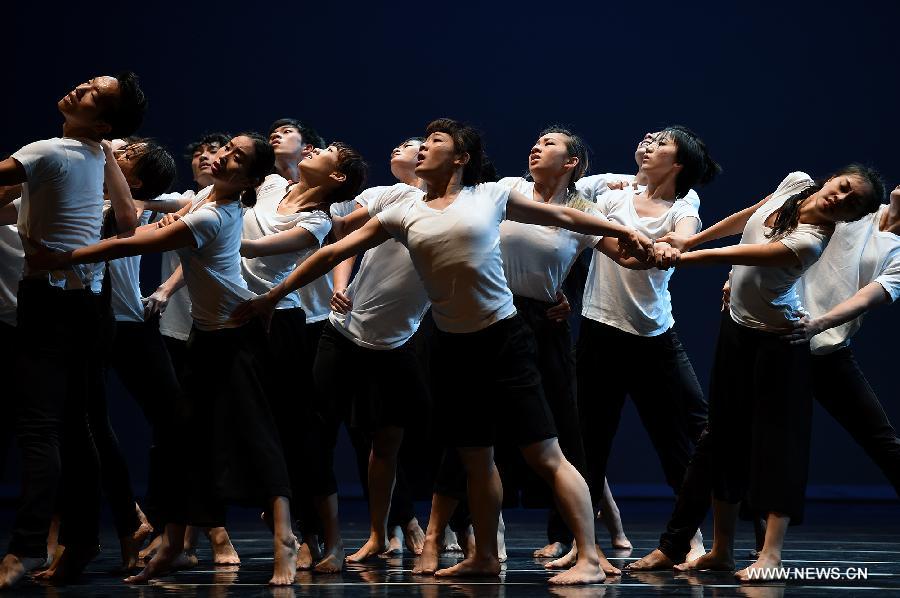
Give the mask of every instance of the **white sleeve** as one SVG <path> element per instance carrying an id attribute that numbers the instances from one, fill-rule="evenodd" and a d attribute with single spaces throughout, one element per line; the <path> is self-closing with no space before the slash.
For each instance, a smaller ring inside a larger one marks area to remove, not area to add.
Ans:
<path id="1" fill-rule="evenodd" d="M 406 245 L 407 231 L 405 225 L 406 215 L 409 209 L 412 204 L 404 202 L 404 203 L 397 204 L 375 214 L 381 224 L 389 234 L 402 243 Z"/>
<path id="2" fill-rule="evenodd" d="M 207 204 L 182 217 L 180 221 L 186 224 L 193 235 L 198 249 L 203 247 L 216 238 L 222 226 L 222 219 L 216 207 L 212 204 Z"/>
<path id="3" fill-rule="evenodd" d="M 788 234 L 778 240 L 787 247 L 798 257 L 804 270 L 817 261 L 826 247 L 830 237 L 830 233 L 822 227 L 802 224 Z"/>
<path id="4" fill-rule="evenodd" d="M 796 171 L 788 174 L 778 186 L 772 196 L 785 194 L 792 195 L 807 187 L 815 181 L 807 174 L 801 171 Z"/>
<path id="5" fill-rule="evenodd" d="M 497 184 L 514 189 L 518 184 L 524 180 L 523 177 L 503 177 L 497 181 Z"/>
<path id="6" fill-rule="evenodd" d="M 685 218 L 695 218 L 697 221 L 697 227 L 695 232 L 702 229 L 702 223 L 697 209 L 686 200 L 677 200 L 673 208 L 674 214 L 672 223 L 673 229 L 676 227 L 679 221 Z"/>
<path id="7" fill-rule="evenodd" d="M 688 203 L 696 210 L 699 212 L 700 206 L 700 200 L 699 196 L 694 189 L 690 189 L 686 195 L 682 199 Z"/>
<path id="8" fill-rule="evenodd" d="M 368 211 L 370 216 L 374 216 L 394 205 L 406 197 L 417 189 L 404 183 L 399 183 L 389 187 L 380 187 L 378 193 L 369 199 L 368 204 L 364 204 Z"/>
<path id="9" fill-rule="evenodd" d="M 891 302 L 895 302 L 900 296 L 900 247 L 888 257 L 883 270 L 875 279 L 875 282 L 879 283 L 891 297 Z"/>
<path id="10" fill-rule="evenodd" d="M 320 246 L 332 228 L 332 221 L 324 212 L 316 210 L 307 214 L 297 222 L 297 227 L 303 228 L 312 234 L 317 240 Z"/>
<path id="11" fill-rule="evenodd" d="M 16 151 L 12 156 L 25 170 L 27 181 L 33 184 L 56 179 L 60 177 L 66 172 L 68 159 L 65 149 L 52 140 L 41 140 L 29 144 Z"/>

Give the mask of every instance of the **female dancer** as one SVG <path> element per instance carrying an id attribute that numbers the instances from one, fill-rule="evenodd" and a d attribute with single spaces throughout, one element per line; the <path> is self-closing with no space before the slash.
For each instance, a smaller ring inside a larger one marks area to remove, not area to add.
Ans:
<path id="1" fill-rule="evenodd" d="M 169 512 L 164 539 L 157 553 L 140 574 L 125 581 L 144 582 L 168 569 L 182 551 L 186 523 L 212 528 L 223 524 L 225 502 L 266 502 L 268 511 L 273 515 L 275 572 L 269 583 L 280 585 L 292 584 L 296 570 L 297 544 L 290 527 L 290 483 L 262 380 L 267 379 L 261 357 L 265 348 L 264 330 L 256 324 L 237 325 L 229 316 L 240 301 L 251 296 L 240 273 L 241 199 L 254 203 L 254 191 L 275 164 L 271 146 L 258 134 L 248 133 L 236 136 L 218 152 L 212 166 L 213 186 L 166 227 L 146 226 L 131 237 L 109 239 L 95 245 L 64 253 L 43 253 L 33 260 L 57 266 L 95 262 L 151 252 L 179 249 L 186 282 L 191 297 L 194 325 L 189 342 L 186 389 L 194 407 L 188 435 L 197 442 L 192 447 L 196 468 L 183 481 L 189 492 L 186 501 L 170 496 L 166 502 Z"/>
<path id="2" fill-rule="evenodd" d="M 335 142 L 325 148 L 312 149 L 306 158 L 299 160 L 298 169 L 300 181 L 284 193 L 288 180 L 277 174 L 268 175 L 259 190 L 257 204 L 244 214 L 241 267 L 251 292 L 265 293 L 280 282 L 300 263 L 316 250 L 331 230 L 330 207 L 333 203 L 347 201 L 357 194 L 365 178 L 367 167 L 357 151 L 343 143 Z M 307 397 L 297 400 L 296 379 L 279 375 L 270 381 L 271 406 L 278 425 L 292 482 L 295 510 L 299 510 L 305 496 L 314 497 L 324 527 L 326 552 L 315 570 L 332 573 L 336 562 L 338 571 L 343 560 L 337 511 L 336 488 L 329 460 L 318 454 L 332 450 L 327 446 L 329 436 L 311 416 L 315 405 L 304 406 Z M 279 372 L 295 370 L 316 358 L 307 347 L 305 314 L 298 293 L 290 293 L 277 304 L 268 338 L 271 370 Z M 306 541 L 311 534 L 308 513 L 301 523 Z M 309 548 L 312 558 L 318 556 L 316 539 Z M 320 396 L 325 397 L 335 390 L 329 386 Z M 304 428 L 297 432 L 298 421 Z M 312 380 L 302 380 L 308 387 Z M 315 471 L 308 474 L 310 464 Z"/>
<path id="3" fill-rule="evenodd" d="M 803 276 L 801 289 L 803 302 L 810 315 L 794 323 L 794 329 L 785 337 L 795 344 L 809 343 L 812 355 L 811 362 L 813 393 L 816 400 L 846 429 L 886 475 L 900 497 L 900 440 L 854 357 L 849 340 L 860 329 L 863 314 L 880 304 L 895 302 L 900 294 L 900 185 L 891 192 L 889 204 L 882 205 L 874 214 L 866 216 L 856 222 L 837 225 L 831 241 L 822 256 Z"/>
<path id="4" fill-rule="evenodd" d="M 491 450 L 499 434 L 520 446 L 528 462 L 552 486 L 566 521 L 584 547 L 574 568 L 551 579 L 551 583 L 591 583 L 604 579 L 595 546 L 591 508 L 584 480 L 562 455 L 543 395 L 535 362 L 533 338 L 521 319 L 516 317 L 512 297 L 504 281 L 499 246 L 499 225 L 504 216 L 528 222 L 576 229 L 582 232 L 618 237 L 624 249 L 641 256 L 651 242 L 634 231 L 570 208 L 544 206 L 502 186 L 489 183 L 473 186 L 479 180 L 482 152 L 480 137 L 473 129 L 447 118 L 430 123 L 427 138 L 420 150 L 416 174 L 427 183 L 428 191 L 391 207 L 342 240 L 319 251 L 270 292 L 246 304 L 234 317 L 270 316 L 279 299 L 359 251 L 375 247 L 395 236 L 406 245 L 432 303 L 436 326 L 432 374 L 437 405 L 464 462 L 469 480 L 468 488 L 476 535 L 476 553 L 455 566 L 437 573 L 441 575 L 498 575 L 497 536 L 501 489 Z M 486 413 L 474 421 L 474 413 Z"/>
<path id="5" fill-rule="evenodd" d="M 358 562 L 389 551 L 388 523 L 393 513 L 392 496 L 397 477 L 398 453 L 412 414 L 420 412 L 427 402 L 427 392 L 412 339 L 429 307 L 429 302 L 406 248 L 398 242 L 391 241 L 365 253 L 352 284 L 349 280 L 350 267 L 336 269 L 334 276 L 336 290 L 332 302 L 333 311 L 319 341 L 314 374 L 321 396 L 335 397 L 320 413 L 327 426 L 324 458 L 331 465 L 341 419 L 345 421 L 358 452 L 364 451 L 367 463 L 360 474 L 366 482 L 371 525 L 369 539 L 360 549 L 345 559 L 349 562 Z M 414 170 L 421 139 L 409 139 L 393 150 L 391 156 L 391 172 L 403 182 L 394 187 L 371 187 L 354 199 L 359 208 L 344 220 L 344 228 L 356 228 L 375 214 L 419 191 Z M 400 521 L 393 523 L 422 534 L 412 510 L 409 497 Z M 346 363 L 353 363 L 358 383 L 346 381 Z M 384 372 L 391 372 L 390 380 L 384 376 Z"/>
<path id="6" fill-rule="evenodd" d="M 694 381 L 693 371 L 673 328 L 672 304 L 668 286 L 672 271 L 628 269 L 594 255 L 584 294 L 581 328 L 577 349 L 578 411 L 582 422 L 584 443 L 595 506 L 599 506 L 610 451 L 626 396 L 630 395 L 660 459 L 668 484 L 677 494 L 696 438 L 688 423 L 689 406 L 696 402 L 695 388 L 683 383 L 685 361 Z M 691 234 L 700 228 L 700 220 L 696 208 L 683 199 L 695 185 L 710 182 L 720 169 L 710 157 L 704 143 L 692 131 L 676 125 L 665 129 L 638 150 L 643 152 L 640 174 L 646 185 L 640 191 L 628 186 L 620 190 L 609 190 L 598 197 L 597 209 L 612 221 L 636 228 L 651 238 L 658 239 L 675 230 Z M 640 375 L 642 360 L 636 361 L 631 357 L 638 353 L 654 364 L 655 376 Z M 611 378 L 603 373 L 609 371 L 621 373 Z"/>
<path id="7" fill-rule="evenodd" d="M 837 222 L 856 220 L 876 210 L 884 191 L 877 172 L 853 164 L 818 184 L 801 172 L 790 173 L 773 193 L 758 204 L 732 215 L 704 231 L 687 238 L 675 233 L 661 239 L 675 247 L 671 256 L 658 258 L 661 266 L 676 260 L 681 265 L 718 263 L 733 264 L 729 310 L 723 315 L 710 387 L 710 439 L 712 450 L 714 502 L 714 545 L 709 553 L 693 561 L 676 566 L 680 570 L 716 569 L 733 570 L 734 527 L 739 503 L 747 497 L 753 510 L 768 517 L 764 545 L 756 562 L 735 574 L 741 580 L 749 579 L 751 569 L 779 567 L 787 524 L 802 522 L 811 422 L 811 395 L 809 383 L 809 347 L 789 344 L 780 338 L 804 312 L 798 293 L 800 276 L 821 256 Z M 678 252 L 708 241 L 742 232 L 741 244 L 724 248 L 690 251 L 678 256 Z"/>

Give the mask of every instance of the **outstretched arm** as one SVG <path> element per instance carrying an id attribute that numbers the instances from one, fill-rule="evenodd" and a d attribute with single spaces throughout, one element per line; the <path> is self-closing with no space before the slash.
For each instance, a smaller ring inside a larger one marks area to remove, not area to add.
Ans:
<path id="1" fill-rule="evenodd" d="M 686 234 L 684 230 L 676 230 L 657 240 L 668 243 L 680 251 L 687 251 L 702 244 L 726 237 L 741 234 L 751 216 L 772 197 L 768 196 L 758 203 L 733 214 L 723 219 L 706 229 L 695 234 Z"/>
<path id="2" fill-rule="evenodd" d="M 44 249 L 26 258 L 32 268 L 48 270 L 60 269 L 72 264 L 96 263 L 131 256 L 172 250 L 195 245 L 194 235 L 184 222 L 177 222 L 170 226 L 149 230 L 141 230 L 141 233 L 126 237 L 117 237 L 106 239 L 96 244 L 67 252 L 60 252 Z"/>
<path id="3" fill-rule="evenodd" d="M 346 237 L 317 251 L 299 266 L 283 281 L 268 292 L 242 304 L 234 313 L 233 318 L 238 321 L 245 321 L 258 315 L 268 322 L 277 303 L 285 296 L 317 279 L 331 270 L 341 262 L 351 256 L 377 246 L 389 239 L 390 235 L 378 219 L 372 219 L 360 229 Z"/>
<path id="4" fill-rule="evenodd" d="M 619 239 L 630 254 L 652 255 L 653 245 L 651 240 L 635 230 L 570 207 L 543 204 L 529 199 L 517 191 L 510 191 L 507 207 L 507 219 L 525 223 L 559 227 L 585 234 L 598 235 Z"/>
<path id="5" fill-rule="evenodd" d="M 718 248 L 691 251 L 681 254 L 676 266 L 716 264 L 741 265 L 769 267 L 789 267 L 801 265 L 800 258 L 781 241 L 767 243 L 734 245 Z"/>
<path id="6" fill-rule="evenodd" d="M 853 320 L 876 306 L 890 302 L 891 298 L 886 289 L 877 282 L 872 282 L 856 292 L 853 296 L 834 307 L 826 313 L 816 318 L 804 318 L 794 324 L 793 329 L 782 337 L 792 344 L 802 344 L 808 342 L 819 333 L 844 324 Z"/>
<path id="7" fill-rule="evenodd" d="M 250 258 L 255 258 L 294 252 L 318 245 L 318 239 L 311 233 L 303 227 L 294 227 L 294 228 L 254 240 L 244 239 L 241 243 L 241 255 Z"/>

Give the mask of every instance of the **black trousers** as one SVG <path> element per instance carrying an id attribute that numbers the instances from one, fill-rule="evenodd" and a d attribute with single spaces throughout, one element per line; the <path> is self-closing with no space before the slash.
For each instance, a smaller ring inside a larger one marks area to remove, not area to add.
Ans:
<path id="1" fill-rule="evenodd" d="M 127 391 L 137 403 L 151 427 L 152 443 L 149 454 L 149 473 L 144 508 L 145 513 L 155 529 L 162 530 L 165 524 L 165 513 L 171 510 L 173 501 L 181 500 L 176 471 L 180 468 L 179 453 L 182 449 L 177 440 L 180 427 L 186 423 L 188 406 L 163 336 L 159 333 L 159 322 L 157 317 L 144 322 L 117 322 L 111 351 L 108 360 L 108 369 L 114 371 Z"/>
<path id="2" fill-rule="evenodd" d="M 422 376 L 415 342 L 412 338 L 403 346 L 390 350 L 381 351 L 360 347 L 345 337 L 329 323 L 320 336 L 314 367 L 314 377 L 321 399 L 317 413 L 317 420 L 323 423 L 324 442 L 320 459 L 329 466 L 329 474 L 321 473 L 323 488 L 336 488 L 333 476 L 333 455 L 341 422 L 345 424 L 355 451 L 359 476 L 365 495 L 368 500 L 368 464 L 375 431 L 386 426 L 408 427 L 414 420 L 416 409 L 426 410 L 428 406 L 428 391 Z M 415 516 L 413 502 L 402 465 L 399 465 L 388 522 L 390 526 L 404 526 Z"/>
<path id="3" fill-rule="evenodd" d="M 631 397 L 659 458 L 668 484 L 677 495 L 699 431 L 699 421 L 704 419 L 706 404 L 690 363 L 675 331 L 671 329 L 656 337 L 641 337 L 583 317 L 577 348 L 577 382 L 578 410 L 581 420 L 583 441 L 587 460 L 588 480 L 594 506 L 599 507 L 610 453 L 626 396 Z"/>
<path id="4" fill-rule="evenodd" d="M 2 377 L 6 382 L 6 388 L 0 395 L 0 408 L 5 415 L 0 420 L 0 480 L 4 477 L 8 460 L 8 452 L 13 440 L 15 432 L 15 417 L 16 407 L 19 401 L 18 378 L 15 368 L 17 359 L 16 355 L 19 346 L 17 328 L 0 320 L 0 369 L 3 373 Z"/>
<path id="5" fill-rule="evenodd" d="M 22 494 L 8 552 L 21 557 L 46 557 L 46 541 L 58 490 L 60 494 L 61 516 L 60 543 L 70 547 L 95 548 L 99 542 L 98 524 L 100 495 L 99 464 L 87 417 L 87 402 L 91 388 L 96 388 L 102 375 L 99 334 L 101 322 L 100 298 L 85 290 L 63 291 L 38 280 L 25 280 L 20 283 L 18 295 L 18 329 L 21 336 L 17 375 L 22 381 L 17 406 L 16 434 L 22 460 Z"/>
<path id="6" fill-rule="evenodd" d="M 269 378 L 266 337 L 261 321 L 254 321 L 240 327 L 213 331 L 192 330 L 187 349 L 188 359 L 185 386 L 191 407 L 188 430 L 182 438 L 192 456 L 187 483 L 188 499 L 170 520 L 205 527 L 223 526 L 225 522 L 225 505 L 231 503 L 263 507 L 274 497 L 291 497 L 290 481 L 276 424 L 271 412 L 266 382 Z"/>
<path id="7" fill-rule="evenodd" d="M 811 357 L 812 382 L 814 397 L 844 428 L 883 472 L 900 497 L 900 439 L 887 417 L 876 395 L 866 379 L 849 346 L 827 355 Z"/>
<path id="8" fill-rule="evenodd" d="M 586 475 L 587 468 L 576 396 L 575 362 L 572 350 L 572 339 L 568 321 L 556 322 L 546 318 L 546 311 L 554 304 L 516 296 L 515 301 L 517 310 L 533 332 L 537 347 L 537 363 L 545 396 L 556 425 L 560 447 L 564 455 L 582 475 Z M 504 503 L 513 506 L 509 499 L 514 499 L 521 489 L 521 504 L 525 506 L 549 507 L 547 530 L 548 542 L 572 543 L 574 536 L 565 524 L 555 505 L 552 494 L 547 486 L 525 463 L 520 452 L 513 447 L 498 446 L 496 450 L 498 464 L 504 484 Z"/>
<path id="9" fill-rule="evenodd" d="M 792 523 L 800 523 L 803 518 L 804 498 L 808 471 L 812 401 L 810 378 L 810 355 L 808 345 L 788 345 L 776 334 L 739 326 L 726 311 L 722 319 L 710 385 L 710 419 L 709 426 L 713 455 L 713 488 L 716 499 L 736 504 L 746 498 L 752 511 L 763 514 L 776 512 L 790 517 Z"/>

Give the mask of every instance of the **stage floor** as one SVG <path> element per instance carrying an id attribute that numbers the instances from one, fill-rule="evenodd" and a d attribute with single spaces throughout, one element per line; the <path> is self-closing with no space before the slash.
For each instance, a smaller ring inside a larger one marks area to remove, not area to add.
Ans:
<path id="1" fill-rule="evenodd" d="M 597 596 L 745 596 L 900 595 L 900 504 L 810 503 L 806 524 L 790 530 L 784 555 L 785 567 L 829 569 L 829 576 L 862 567 L 868 579 L 793 580 L 785 582 L 749 585 L 737 584 L 730 574 L 625 573 L 600 585 L 575 588 L 550 588 L 545 581 L 550 575 L 530 553 L 544 541 L 541 511 L 505 510 L 509 558 L 499 579 L 461 579 L 450 581 L 411 576 L 413 556 L 379 559 L 364 565 L 348 566 L 341 575 L 299 574 L 294 587 L 273 589 L 265 585 L 271 573 L 271 541 L 249 511 L 236 512 L 231 532 L 243 564 L 236 568 L 210 567 L 208 548 L 201 542 L 199 566 L 138 588 L 121 584 L 122 575 L 116 572 L 118 545 L 111 527 L 104 526 L 104 551 L 89 567 L 81 584 L 57 588 L 40 585 L 30 580 L 6 594 L 17 596 L 79 597 L 100 596 L 149 598 L 159 596 L 207 596 L 218 598 L 265 596 L 284 598 L 307 596 L 384 596 L 404 594 L 433 598 L 448 596 L 487 597 L 546 595 L 581 598 Z M 610 561 L 621 567 L 653 549 L 672 504 L 665 501 L 620 501 L 628 535 L 635 547 L 632 552 L 610 552 Z M 341 504 L 346 548 L 358 547 L 366 536 L 365 507 L 356 501 Z M 737 543 L 738 566 L 748 565 L 753 541 L 751 526 L 742 524 Z M 12 513 L 6 508 L 0 514 L 0 542 L 6 543 Z M 709 523 L 704 528 L 707 549 L 711 546 Z M 441 561 L 450 565 L 457 559 L 447 557 Z M 427 512 L 422 504 L 423 520 Z"/>

